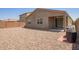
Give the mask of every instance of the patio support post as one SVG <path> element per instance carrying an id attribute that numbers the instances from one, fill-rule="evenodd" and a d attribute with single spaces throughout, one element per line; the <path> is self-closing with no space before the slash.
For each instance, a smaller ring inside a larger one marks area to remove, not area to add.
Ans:
<path id="1" fill-rule="evenodd" d="M 64 31 L 66 31 L 66 16 L 64 16 L 63 24 L 64 26 Z"/>

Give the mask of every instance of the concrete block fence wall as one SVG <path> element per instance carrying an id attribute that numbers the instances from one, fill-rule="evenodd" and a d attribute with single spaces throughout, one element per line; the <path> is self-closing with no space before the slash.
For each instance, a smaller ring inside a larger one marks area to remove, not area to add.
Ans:
<path id="1" fill-rule="evenodd" d="M 18 27 L 24 27 L 25 23 L 24 22 L 12 21 L 0 21 L 0 28 L 5 28 Z"/>

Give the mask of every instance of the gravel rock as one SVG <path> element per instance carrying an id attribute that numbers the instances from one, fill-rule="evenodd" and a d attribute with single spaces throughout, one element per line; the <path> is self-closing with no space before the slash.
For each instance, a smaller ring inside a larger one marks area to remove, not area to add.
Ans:
<path id="1" fill-rule="evenodd" d="M 3 50 L 71 50 L 72 48 L 72 44 L 70 43 L 62 42 L 56 40 L 63 34 L 61 33 L 66 33 L 64 32 L 56 32 L 46 31 L 33 29 L 23 28 L 1 28 L 0 31 L 0 49 Z"/>

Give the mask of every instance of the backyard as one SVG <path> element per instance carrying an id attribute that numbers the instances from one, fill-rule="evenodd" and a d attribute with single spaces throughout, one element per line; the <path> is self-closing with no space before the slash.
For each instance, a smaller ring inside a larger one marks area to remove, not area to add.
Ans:
<path id="1" fill-rule="evenodd" d="M 0 49 L 3 50 L 9 50 L 7 49 L 11 50 L 15 50 L 13 49 L 20 50 L 62 50 L 60 49 L 65 50 L 71 50 L 72 48 L 72 44 L 70 43 L 58 41 L 57 39 L 61 37 L 63 33 L 65 34 L 65 32 L 55 32 L 47 31 L 33 29 L 23 28 L 16 27 L 18 28 L 0 28 Z"/>

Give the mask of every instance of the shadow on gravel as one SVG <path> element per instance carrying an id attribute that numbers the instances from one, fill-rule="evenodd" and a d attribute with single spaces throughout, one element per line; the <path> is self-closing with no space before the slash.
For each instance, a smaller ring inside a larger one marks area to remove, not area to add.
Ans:
<path id="1" fill-rule="evenodd" d="M 54 32 L 65 32 L 63 31 L 55 31 L 48 29 L 44 29 L 34 28 L 24 27 L 22 28 L 33 30 L 43 31 Z M 60 29 L 59 28 L 59 30 L 60 30 Z"/>

